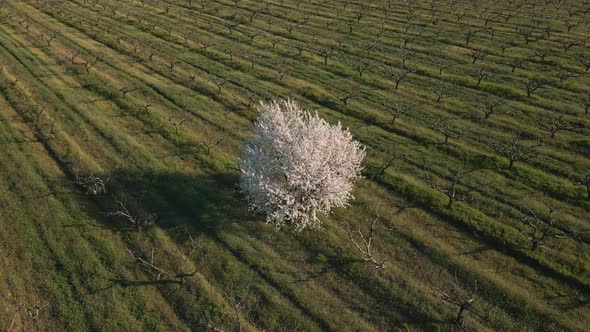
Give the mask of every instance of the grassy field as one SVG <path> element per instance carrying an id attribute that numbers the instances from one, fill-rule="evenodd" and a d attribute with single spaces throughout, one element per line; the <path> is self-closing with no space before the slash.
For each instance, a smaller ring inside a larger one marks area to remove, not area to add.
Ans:
<path id="1" fill-rule="evenodd" d="M 590 324 L 590 192 L 571 178 L 590 180 L 590 49 L 590 5 L 587 1 L 463 0 L 454 1 L 214 0 L 13 0 L 0 3 L 0 330 L 137 331 L 141 330 L 282 331 L 504 330 L 584 331 Z M 324 229 L 296 232 L 277 230 L 249 210 L 236 188 L 241 141 L 250 135 L 259 100 L 292 98 L 332 123 L 340 120 L 367 149 L 364 178 L 357 183 L 351 206 L 322 217 Z M 367 230 L 370 217 L 379 221 L 373 240 L 373 255 L 386 262 L 383 271 L 375 271 L 348 239 L 345 221 Z M 551 231 L 534 251 L 530 225 L 521 220 L 530 207 L 542 219 L 541 230 L 553 219 Z M 440 294 L 454 292 L 474 301 L 462 328 L 454 323 L 459 307 Z M 75 180 L 92 175 L 107 179 L 106 192 L 90 193 Z M 140 229 L 113 214 L 121 199 L 136 218 L 151 221 Z M 506 157 L 515 132 L 520 138 L 513 166 Z M 443 192 L 454 188 L 459 195 L 451 203 Z M 138 257 L 167 272 L 161 277 Z M 454 187 L 452 178 L 458 170 L 464 171 Z M 557 208 L 551 215 L 546 205 Z"/>

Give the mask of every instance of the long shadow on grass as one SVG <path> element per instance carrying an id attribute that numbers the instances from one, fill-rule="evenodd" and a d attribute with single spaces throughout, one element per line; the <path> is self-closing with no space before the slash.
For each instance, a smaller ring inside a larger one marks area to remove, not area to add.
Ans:
<path id="1" fill-rule="evenodd" d="M 223 174 L 196 176 L 174 173 L 160 173 L 125 170 L 117 172 L 113 179 L 114 197 L 124 195 L 134 202 L 144 213 L 157 214 L 156 225 L 162 228 L 174 228 L 180 226 L 187 226 L 192 231 L 213 234 L 233 222 L 245 222 L 252 219 L 247 209 L 247 205 L 240 199 L 236 189 L 237 176 L 233 174 Z"/>

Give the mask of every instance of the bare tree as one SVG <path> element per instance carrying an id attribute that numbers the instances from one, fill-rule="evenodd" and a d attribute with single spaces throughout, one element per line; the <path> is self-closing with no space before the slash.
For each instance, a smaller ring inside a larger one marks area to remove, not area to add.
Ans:
<path id="1" fill-rule="evenodd" d="M 19 300 L 16 311 L 6 332 L 28 331 L 30 324 L 38 321 L 42 313 L 50 304 L 48 301 L 42 304 L 35 305 L 31 307 L 27 307 Z"/>
<path id="2" fill-rule="evenodd" d="M 136 261 L 142 267 L 144 271 L 150 275 L 156 280 L 160 280 L 165 277 L 175 279 L 181 282 L 186 278 L 192 277 L 199 271 L 196 267 L 191 271 L 186 271 L 186 268 L 197 248 L 196 242 L 189 235 L 190 241 L 190 246 L 187 253 L 175 253 L 181 257 L 181 264 L 177 271 L 172 272 L 156 264 L 155 257 L 155 251 L 152 247 L 149 258 L 145 258 L 140 255 L 134 250 L 128 248 L 128 251 L 131 255 L 134 261 Z"/>
<path id="3" fill-rule="evenodd" d="M 470 312 L 484 321 L 488 321 L 492 310 L 495 306 L 491 305 L 481 312 L 480 312 L 474 308 L 474 304 L 477 298 L 478 287 L 476 282 L 474 282 L 474 288 L 468 292 L 462 293 L 452 281 L 448 291 L 441 288 L 436 290 L 436 295 L 442 300 L 457 307 L 458 311 L 454 319 L 455 324 L 462 329 L 464 329 L 464 321 L 466 312 Z M 457 282 L 457 277 L 455 273 L 455 282 Z"/>
<path id="4" fill-rule="evenodd" d="M 484 101 L 480 101 L 473 104 L 474 108 L 483 113 L 484 120 L 486 120 L 493 114 L 497 112 L 497 108 L 503 104 L 504 102 L 500 99 L 488 99 Z"/>
<path id="5" fill-rule="evenodd" d="M 407 78 L 409 74 L 417 72 L 416 70 L 409 66 L 403 64 L 400 68 L 390 64 L 387 64 L 383 66 L 384 75 L 389 79 L 395 82 L 394 89 L 398 89 L 400 83 Z"/>
<path id="6" fill-rule="evenodd" d="M 431 176 L 430 173 L 426 172 L 423 177 L 428 184 L 434 189 L 443 194 L 448 198 L 448 202 L 445 209 L 450 209 L 455 202 L 466 200 L 468 194 L 474 191 L 481 189 L 486 184 L 479 183 L 463 189 L 465 176 L 477 170 L 475 169 L 467 169 L 462 166 L 454 169 L 449 169 L 447 174 L 441 179 L 436 179 Z"/>
<path id="7" fill-rule="evenodd" d="M 544 242 L 551 238 L 564 239 L 571 236 L 557 229 L 554 224 L 555 222 L 554 213 L 558 211 L 558 208 L 552 205 L 547 202 L 543 202 L 548 211 L 547 215 L 544 217 L 539 215 L 532 209 L 528 207 L 524 207 L 525 213 L 514 210 L 514 213 L 519 216 L 520 221 L 530 228 L 527 234 L 530 242 L 530 250 L 533 251 L 537 250 L 540 246 L 544 246 Z"/>
<path id="8" fill-rule="evenodd" d="M 323 57 L 324 61 L 324 65 L 327 65 L 328 63 L 328 59 L 332 56 L 335 49 L 335 46 L 333 45 L 328 45 L 328 46 L 317 49 L 318 53 Z"/>
<path id="9" fill-rule="evenodd" d="M 212 150 L 216 147 L 222 144 L 225 139 L 225 135 L 223 132 L 215 134 L 210 132 L 208 132 L 203 139 L 200 140 L 198 144 L 199 145 L 205 150 L 207 156 L 209 156 Z"/>
<path id="10" fill-rule="evenodd" d="M 482 28 L 472 28 L 467 26 L 463 26 L 461 29 L 462 32 L 463 30 L 463 35 L 466 47 L 467 46 L 468 46 L 473 37 L 474 37 L 483 30 L 480 29 Z"/>
<path id="11" fill-rule="evenodd" d="M 574 78 L 579 76 L 580 75 L 576 72 L 571 70 L 565 69 L 553 75 L 556 78 L 562 83 L 571 78 Z"/>
<path id="12" fill-rule="evenodd" d="M 175 66 L 181 63 L 181 61 L 175 60 L 170 60 L 165 63 L 164 64 L 169 71 L 170 72 L 172 73 L 174 69 Z"/>
<path id="13" fill-rule="evenodd" d="M 473 71 L 473 75 L 477 83 L 475 85 L 479 87 L 482 80 L 491 76 L 493 75 L 485 68 L 483 67 L 478 67 Z"/>
<path id="14" fill-rule="evenodd" d="M 168 119 L 168 120 L 170 124 L 174 128 L 174 132 L 176 136 L 178 136 L 181 128 L 182 128 L 189 119 L 189 117 L 185 115 L 181 116 L 170 115 Z"/>
<path id="15" fill-rule="evenodd" d="M 454 93 L 452 89 L 452 88 L 442 84 L 434 84 L 430 86 L 430 87 L 435 95 L 436 97 L 436 102 L 439 103 L 444 99 L 448 98 L 453 97 Z"/>
<path id="16" fill-rule="evenodd" d="M 472 64 L 475 64 L 477 60 L 482 60 L 486 58 L 488 54 L 487 52 L 477 49 L 472 49 L 470 53 L 470 57 L 472 58 Z"/>
<path id="17" fill-rule="evenodd" d="M 403 160 L 407 159 L 406 155 L 402 154 L 392 154 L 394 155 L 387 156 L 383 156 L 381 160 L 381 162 L 379 166 L 375 166 L 371 167 L 376 171 L 373 173 L 373 177 L 381 177 L 386 173 L 387 169 L 391 167 L 395 161 Z"/>
<path id="18" fill-rule="evenodd" d="M 353 54 L 355 55 L 347 56 L 343 56 L 343 61 L 349 66 L 357 72 L 361 78 L 364 72 L 372 67 L 374 62 L 370 59 L 365 56 L 357 54 Z"/>
<path id="19" fill-rule="evenodd" d="M 127 222 L 133 226 L 138 230 L 141 230 L 142 226 L 150 225 L 154 223 L 157 217 L 156 214 L 150 213 L 150 214 L 133 211 L 128 206 L 128 204 L 124 195 L 119 196 L 121 197 L 113 197 L 115 204 L 115 210 L 111 212 L 104 213 L 105 215 L 123 218 Z"/>
<path id="20" fill-rule="evenodd" d="M 587 193 L 587 199 L 590 200 L 590 166 L 582 170 L 582 172 L 577 175 L 573 174 L 570 174 L 569 178 L 573 185 L 576 186 L 585 186 Z"/>
<path id="21" fill-rule="evenodd" d="M 81 63 L 87 73 L 89 73 L 91 68 L 95 66 L 98 62 L 102 60 L 103 56 L 102 55 L 94 54 L 90 54 L 87 56 L 83 57 Z"/>
<path id="22" fill-rule="evenodd" d="M 229 82 L 230 78 L 230 77 L 221 76 L 221 77 L 214 78 L 213 80 L 212 80 L 215 85 L 217 88 L 217 93 L 221 93 L 223 86 L 224 86 Z"/>
<path id="23" fill-rule="evenodd" d="M 408 114 L 418 106 L 421 104 L 419 104 L 406 102 L 396 103 L 382 102 L 380 108 L 386 113 L 390 115 L 390 126 L 394 126 L 396 121 L 400 116 L 404 116 Z"/>
<path id="24" fill-rule="evenodd" d="M 524 65 L 528 58 L 512 58 L 514 59 L 510 59 L 505 63 L 511 68 L 511 72 L 515 72 L 516 68 L 523 69 L 524 69 Z"/>
<path id="25" fill-rule="evenodd" d="M 91 195 L 98 195 L 107 193 L 107 185 L 115 173 L 113 171 L 112 173 L 102 176 L 95 175 L 94 173 L 91 173 L 84 175 L 76 173 L 74 176 L 74 183 L 79 186 L 84 190 L 86 194 Z"/>
<path id="26" fill-rule="evenodd" d="M 574 129 L 578 127 L 578 125 L 569 123 L 564 120 L 564 113 L 554 113 L 551 119 L 545 122 L 538 119 L 535 120 L 535 124 L 539 129 L 549 133 L 550 139 L 554 139 L 556 134 L 561 131 Z"/>
<path id="27" fill-rule="evenodd" d="M 532 93 L 539 89 L 540 88 L 547 85 L 551 82 L 548 78 L 530 77 L 523 77 L 520 82 L 527 94 L 527 97 L 531 97 Z"/>
<path id="28" fill-rule="evenodd" d="M 576 58 L 580 64 L 584 67 L 586 72 L 588 72 L 590 69 L 590 57 L 581 55 L 580 55 L 576 57 Z"/>
<path id="29" fill-rule="evenodd" d="M 373 266 L 374 269 L 379 270 L 383 270 L 385 267 L 386 260 L 381 260 L 377 259 L 372 251 L 372 246 L 375 234 L 375 229 L 377 221 L 377 218 L 372 218 L 369 220 L 369 230 L 367 234 L 364 234 L 359 224 L 356 230 L 353 230 L 351 226 L 348 222 L 344 222 L 344 225 L 347 231 L 349 239 L 356 249 L 361 253 L 363 261 L 364 261 Z"/>
<path id="30" fill-rule="evenodd" d="M 353 83 L 345 90 L 344 91 L 340 91 L 334 90 L 336 91 L 331 94 L 345 105 L 348 105 L 348 103 L 351 99 L 356 97 L 360 95 L 361 93 L 359 84 Z"/>
<path id="31" fill-rule="evenodd" d="M 559 42 L 562 47 L 564 55 L 565 54 L 572 48 L 576 46 L 582 46 L 582 44 L 580 41 L 574 40 L 563 39 L 559 40 Z"/>
<path id="32" fill-rule="evenodd" d="M 131 92 L 139 90 L 139 87 L 124 87 L 118 90 L 122 94 L 123 98 L 126 98 L 126 95 Z"/>
<path id="33" fill-rule="evenodd" d="M 56 39 L 60 32 L 56 30 L 54 30 L 46 34 L 44 33 L 40 34 L 40 38 L 44 41 L 48 47 L 50 46 L 52 41 L 55 39 Z"/>
<path id="34" fill-rule="evenodd" d="M 527 161 L 536 158 L 538 155 L 537 148 L 543 146 L 542 142 L 538 141 L 530 145 L 523 145 L 522 142 L 521 135 L 515 132 L 512 135 L 512 139 L 507 143 L 498 143 L 494 142 L 487 144 L 499 154 L 505 157 L 509 160 L 509 169 L 511 169 L 516 161 Z"/>

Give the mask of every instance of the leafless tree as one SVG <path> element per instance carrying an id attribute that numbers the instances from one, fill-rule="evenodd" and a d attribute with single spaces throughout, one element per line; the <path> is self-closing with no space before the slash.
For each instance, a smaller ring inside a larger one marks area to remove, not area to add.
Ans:
<path id="1" fill-rule="evenodd" d="M 581 42 L 577 40 L 562 39 L 558 41 L 562 47 L 564 55 L 565 54 L 572 48 L 576 46 L 582 46 L 582 44 Z"/>
<path id="2" fill-rule="evenodd" d="M 190 39 L 192 32 L 190 31 L 182 31 L 181 34 L 182 37 L 184 42 L 183 45 L 188 48 L 190 47 Z"/>
<path id="3" fill-rule="evenodd" d="M 126 99 L 126 95 L 131 92 L 139 90 L 139 87 L 135 87 L 131 86 L 129 87 L 124 87 L 118 90 L 120 91 L 124 99 L 125 97 Z"/>
<path id="4" fill-rule="evenodd" d="M 463 26 L 461 29 L 462 32 L 463 30 L 463 35 L 466 47 L 467 46 L 468 46 L 473 37 L 474 37 L 483 30 L 480 29 L 482 28 L 474 28 L 467 26 Z"/>
<path id="5" fill-rule="evenodd" d="M 466 312 L 470 312 L 484 321 L 489 320 L 492 309 L 496 306 L 492 305 L 480 312 L 474 308 L 474 304 L 477 298 L 478 287 L 475 281 L 473 289 L 468 292 L 461 292 L 455 283 L 451 282 L 448 290 L 439 287 L 436 291 L 436 296 L 445 302 L 454 305 L 458 310 L 456 316 L 455 314 L 454 322 L 459 328 L 464 329 L 464 321 Z M 455 274 L 455 282 L 457 282 L 457 277 Z"/>
<path id="6" fill-rule="evenodd" d="M 181 128 L 184 126 L 189 119 L 189 117 L 185 115 L 186 116 L 180 116 L 170 115 L 168 119 L 168 120 L 170 124 L 174 128 L 174 132 L 176 136 L 178 136 Z"/>
<path id="7" fill-rule="evenodd" d="M 530 250 L 533 251 L 537 250 L 540 246 L 544 246 L 544 242 L 551 238 L 564 239 L 573 236 L 573 234 L 569 234 L 557 229 L 555 226 L 555 221 L 554 214 L 558 211 L 557 207 L 552 205 L 547 202 L 543 202 L 548 211 L 546 216 L 541 216 L 532 209 L 526 206 L 523 208 L 524 212 L 514 210 L 514 212 L 519 218 L 522 223 L 529 227 L 529 232 L 527 233 L 530 243 Z"/>
<path id="8" fill-rule="evenodd" d="M 386 173 L 387 169 L 391 167 L 395 161 L 403 160 L 407 160 L 407 156 L 403 154 L 392 154 L 394 155 L 386 156 L 382 157 L 381 162 L 378 166 L 373 166 L 371 167 L 375 170 L 374 171 L 372 175 L 374 177 L 381 177 Z"/>
<path id="9" fill-rule="evenodd" d="M 521 79 L 520 84 L 522 85 L 526 92 L 528 97 L 530 98 L 533 92 L 534 92 L 540 88 L 547 85 L 551 82 L 549 78 L 531 77 L 526 77 L 526 76 Z"/>
<path id="10" fill-rule="evenodd" d="M 304 51 L 306 50 L 306 46 L 305 44 L 301 42 L 298 42 L 293 45 L 293 46 L 298 52 L 298 56 L 302 56 Z"/>
<path id="11" fill-rule="evenodd" d="M 156 280 L 162 280 L 162 278 L 166 278 L 177 279 L 180 283 L 186 278 L 192 277 L 199 271 L 196 267 L 191 271 L 185 271 L 193 255 L 198 248 L 196 243 L 190 236 L 190 245 L 188 253 L 175 253 L 181 257 L 181 264 L 176 272 L 172 272 L 156 264 L 155 257 L 155 251 L 152 247 L 149 257 L 144 258 L 134 250 L 128 248 L 128 251 L 131 255 L 134 261 L 136 261 L 142 267 L 144 271 L 150 275 Z"/>
<path id="12" fill-rule="evenodd" d="M 351 99 L 356 97 L 361 94 L 360 87 L 357 83 L 353 83 L 349 85 L 347 89 L 343 91 L 338 91 L 336 90 L 331 94 L 335 97 L 345 105 L 348 105 L 348 103 Z"/>
<path id="13" fill-rule="evenodd" d="M 489 72 L 486 68 L 479 66 L 473 72 L 473 76 L 474 76 L 477 83 L 475 85 L 479 87 L 482 80 L 491 76 L 492 76 L 491 72 Z"/>
<path id="14" fill-rule="evenodd" d="M 42 304 L 35 305 L 31 307 L 27 307 L 19 300 L 15 313 L 7 330 L 7 332 L 17 332 L 26 331 L 30 330 L 29 325 L 33 323 L 38 321 L 42 313 L 50 304 L 48 301 Z"/>
<path id="15" fill-rule="evenodd" d="M 458 139 L 463 136 L 463 131 L 459 128 L 450 125 L 448 119 L 436 118 L 430 124 L 432 129 L 442 134 L 444 138 L 443 144 L 448 144 L 448 139 Z"/>
<path id="16" fill-rule="evenodd" d="M 558 112 L 553 114 L 551 119 L 548 121 L 543 121 L 539 119 L 535 119 L 535 125 L 541 130 L 549 133 L 550 139 L 554 139 L 556 134 L 561 131 L 574 129 L 578 127 L 576 124 L 569 123 L 565 121 L 563 113 Z"/>
<path id="17" fill-rule="evenodd" d="M 170 72 L 172 73 L 174 69 L 175 66 L 181 63 L 181 61 L 175 60 L 170 60 L 164 63 L 164 64 L 169 71 Z"/>
<path id="18" fill-rule="evenodd" d="M 582 55 L 580 55 L 576 57 L 576 58 L 580 64 L 584 67 L 586 72 L 588 72 L 590 69 L 590 57 Z"/>
<path id="19" fill-rule="evenodd" d="M 425 171 L 423 178 L 432 188 L 443 194 L 449 199 L 445 209 L 450 209 L 455 202 L 467 200 L 467 195 L 472 192 L 480 189 L 486 185 L 483 183 L 479 183 L 469 186 L 464 185 L 465 176 L 477 170 L 475 168 L 468 169 L 463 166 L 456 167 L 458 168 L 449 169 L 446 175 L 441 179 L 434 179 L 429 172 Z"/>
<path id="20" fill-rule="evenodd" d="M 580 76 L 578 75 L 581 75 L 576 72 L 571 70 L 566 69 L 558 72 L 552 76 L 556 77 L 562 83 L 571 78 L 574 78 Z"/>
<path id="21" fill-rule="evenodd" d="M 198 143 L 204 150 L 207 156 L 209 156 L 212 150 L 218 146 L 222 144 L 225 139 L 225 134 L 222 132 L 217 133 L 207 132 L 204 138 L 200 139 Z"/>
<path id="22" fill-rule="evenodd" d="M 503 104 L 504 102 L 500 99 L 486 99 L 488 100 L 475 102 L 473 105 L 475 109 L 483 113 L 483 120 L 487 120 L 492 114 L 497 113 L 497 108 Z"/>
<path id="23" fill-rule="evenodd" d="M 74 176 L 74 183 L 80 187 L 84 190 L 85 194 L 92 195 L 99 195 L 107 193 L 107 185 L 112 178 L 116 171 L 116 170 L 112 172 L 103 176 L 99 176 L 93 173 L 85 174 L 86 175 L 76 173 Z"/>
<path id="24" fill-rule="evenodd" d="M 568 176 L 570 180 L 574 186 L 585 186 L 587 193 L 587 199 L 589 199 L 590 201 L 590 166 L 589 166 L 584 169 L 577 175 L 573 174 L 573 173 Z"/>
<path id="25" fill-rule="evenodd" d="M 482 60 L 486 58 L 488 54 L 487 52 L 477 49 L 472 49 L 470 53 L 470 57 L 472 58 L 472 64 L 475 64 L 477 60 Z"/>
<path id="26" fill-rule="evenodd" d="M 335 49 L 335 46 L 333 45 L 328 45 L 324 47 L 321 47 L 316 51 L 320 54 L 324 60 L 324 65 L 327 65 L 328 63 L 328 59 L 332 56 Z"/>
<path id="27" fill-rule="evenodd" d="M 404 116 L 408 114 L 421 104 L 405 102 L 395 103 L 383 102 L 380 106 L 381 109 L 390 116 L 390 126 L 394 126 L 396 121 L 400 116 Z"/>
<path id="28" fill-rule="evenodd" d="M 454 93 L 451 87 L 441 84 L 432 84 L 434 85 L 430 85 L 430 88 L 435 95 L 436 97 L 436 102 L 439 103 L 444 99 L 448 98 L 453 97 Z"/>
<path id="29" fill-rule="evenodd" d="M 89 54 L 86 56 L 82 57 L 82 59 L 81 63 L 87 73 L 89 73 L 91 68 L 95 66 L 96 64 L 102 60 L 103 56 L 98 54 Z"/>
<path id="30" fill-rule="evenodd" d="M 56 30 L 54 30 L 46 34 L 44 33 L 41 34 L 40 37 L 46 43 L 47 47 L 49 47 L 54 39 L 56 39 L 60 32 Z"/>
<path id="31" fill-rule="evenodd" d="M 415 55 L 415 51 L 412 49 L 408 47 L 400 47 L 400 56 L 402 60 L 402 64 L 405 65 L 408 60 L 412 59 Z"/>
<path id="32" fill-rule="evenodd" d="M 128 204 L 124 195 L 119 196 L 121 197 L 113 197 L 115 203 L 115 207 L 114 211 L 104 213 L 105 215 L 110 216 L 123 218 L 127 222 L 133 226 L 138 230 L 141 230 L 142 226 L 152 225 L 156 220 L 157 217 L 156 214 L 150 213 L 142 213 L 134 211 L 128 207 Z"/>
<path id="33" fill-rule="evenodd" d="M 395 82 L 394 89 L 398 89 L 400 83 L 406 79 L 410 73 L 416 73 L 416 70 L 410 66 L 404 65 L 400 67 L 395 66 L 390 64 L 385 64 L 383 67 L 384 75 L 389 79 Z"/>
<path id="34" fill-rule="evenodd" d="M 364 234 L 359 224 L 356 230 L 353 230 L 352 226 L 348 222 L 344 222 L 344 225 L 347 231 L 349 239 L 356 249 L 361 253 L 363 261 L 364 261 L 371 265 L 374 269 L 379 270 L 383 270 L 385 267 L 386 260 L 377 259 L 372 251 L 372 246 L 375 235 L 376 225 L 378 221 L 377 218 L 372 218 L 368 220 L 369 222 L 369 230 L 367 234 Z"/>
<path id="35" fill-rule="evenodd" d="M 363 73 L 372 67 L 374 63 L 371 59 L 363 55 L 358 54 L 354 54 L 349 56 L 343 56 L 342 58 L 344 62 L 354 70 L 362 77 Z"/>
<path id="36" fill-rule="evenodd" d="M 283 39 L 282 37 L 278 37 L 274 38 L 271 38 L 267 40 L 271 43 L 273 49 L 274 49 L 276 45 L 280 43 L 280 42 L 284 40 Z"/>
<path id="37" fill-rule="evenodd" d="M 511 67 L 511 72 L 515 72 L 516 68 L 523 69 L 524 67 L 525 62 L 529 59 L 527 58 L 512 58 L 507 61 L 506 64 Z"/>
<path id="38" fill-rule="evenodd" d="M 527 161 L 536 158 L 538 154 L 537 148 L 543 146 L 543 143 L 540 141 L 536 141 L 535 143 L 528 145 L 524 145 L 520 134 L 514 132 L 512 135 L 512 139 L 507 143 L 502 143 L 492 142 L 487 144 L 499 154 L 505 157 L 509 160 L 509 170 L 513 167 L 514 163 L 518 161 Z"/>

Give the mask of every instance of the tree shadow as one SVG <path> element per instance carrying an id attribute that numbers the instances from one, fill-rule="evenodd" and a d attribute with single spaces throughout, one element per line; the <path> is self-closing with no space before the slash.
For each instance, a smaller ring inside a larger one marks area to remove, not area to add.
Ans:
<path id="1" fill-rule="evenodd" d="M 153 213 L 157 215 L 156 224 L 163 229 L 181 226 L 187 226 L 193 231 L 213 234 L 230 224 L 237 222 L 243 223 L 253 220 L 246 203 L 240 196 L 237 190 L 238 174 L 225 173 L 221 174 L 194 176 L 178 173 L 125 170 L 120 170 L 113 176 L 108 193 L 115 197 L 123 195 L 128 198 L 132 209 L 141 210 L 146 213 Z"/>

